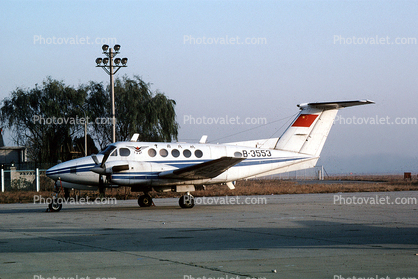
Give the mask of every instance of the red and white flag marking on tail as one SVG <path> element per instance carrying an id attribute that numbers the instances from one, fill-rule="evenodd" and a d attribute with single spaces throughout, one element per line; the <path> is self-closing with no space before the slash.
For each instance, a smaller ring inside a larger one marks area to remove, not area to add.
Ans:
<path id="1" fill-rule="evenodd" d="M 314 121 L 315 121 L 318 116 L 319 115 L 313 114 L 301 114 L 293 124 L 292 127 L 310 127 Z"/>

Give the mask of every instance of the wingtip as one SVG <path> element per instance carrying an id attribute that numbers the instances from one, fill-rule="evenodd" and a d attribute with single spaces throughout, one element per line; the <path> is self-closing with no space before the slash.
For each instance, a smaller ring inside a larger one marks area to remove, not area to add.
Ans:
<path id="1" fill-rule="evenodd" d="M 363 100 L 365 102 L 368 104 L 375 104 L 375 102 L 371 100 L 367 99 Z"/>

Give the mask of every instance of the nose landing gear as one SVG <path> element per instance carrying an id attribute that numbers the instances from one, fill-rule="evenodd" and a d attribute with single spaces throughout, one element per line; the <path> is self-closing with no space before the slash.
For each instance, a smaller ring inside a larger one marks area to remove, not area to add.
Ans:
<path id="1" fill-rule="evenodd" d="M 49 212 L 59 212 L 62 208 L 62 199 L 57 197 L 59 195 L 61 188 L 62 190 L 61 180 L 57 180 L 55 183 L 54 187 L 54 191 L 55 193 L 52 198 L 52 200 L 48 205 L 48 207 L 47 212 L 49 209 Z M 58 185 L 58 181 L 60 182 Z"/>
<path id="2" fill-rule="evenodd" d="M 52 202 L 48 204 L 48 208 L 50 212 L 59 212 L 62 208 L 62 204 L 57 197 L 54 196 L 52 199 Z"/>

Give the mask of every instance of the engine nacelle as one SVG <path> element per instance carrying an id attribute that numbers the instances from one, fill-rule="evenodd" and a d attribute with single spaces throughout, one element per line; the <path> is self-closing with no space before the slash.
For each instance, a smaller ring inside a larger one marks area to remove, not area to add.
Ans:
<path id="1" fill-rule="evenodd" d="M 112 173 L 110 183 L 124 186 L 141 185 L 146 184 L 151 185 L 153 180 L 158 179 L 158 173 L 174 169 L 176 168 L 165 164 L 161 164 L 141 161 L 135 162 L 130 161 L 125 163 L 129 164 L 127 169 L 118 170 L 118 167 L 125 165 L 120 161 L 118 165 L 113 162 L 112 166 L 109 166 L 109 170 Z M 106 170 L 108 170 L 108 167 L 106 163 Z"/>

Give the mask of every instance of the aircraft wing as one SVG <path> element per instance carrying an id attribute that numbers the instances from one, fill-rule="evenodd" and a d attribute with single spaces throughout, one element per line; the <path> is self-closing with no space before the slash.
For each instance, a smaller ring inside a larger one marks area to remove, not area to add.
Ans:
<path id="1" fill-rule="evenodd" d="M 175 179 L 184 179 L 188 180 L 201 179 L 206 179 L 213 178 L 217 176 L 226 171 L 226 170 L 244 160 L 246 158 L 225 157 L 221 157 L 221 158 L 198 164 L 183 168 L 161 173 L 159 175 L 160 178 Z"/>

